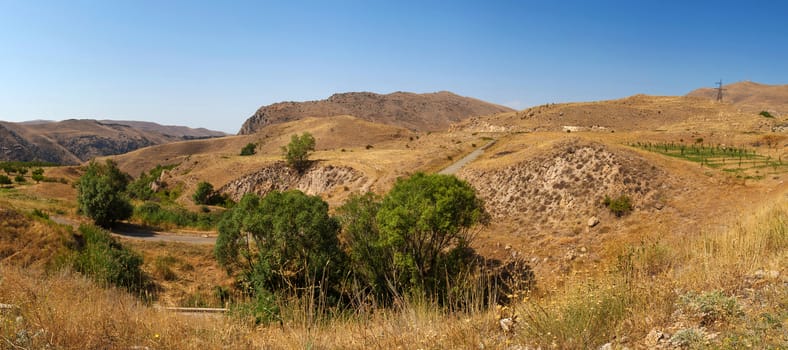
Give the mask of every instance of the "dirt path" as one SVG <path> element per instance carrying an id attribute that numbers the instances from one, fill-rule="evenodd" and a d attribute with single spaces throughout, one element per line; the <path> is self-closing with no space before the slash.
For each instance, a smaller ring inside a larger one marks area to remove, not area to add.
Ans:
<path id="1" fill-rule="evenodd" d="M 134 225 L 122 223 L 118 225 L 110 230 L 113 236 L 130 239 L 158 242 L 177 242 L 193 244 L 214 244 L 216 240 L 215 232 L 196 232 L 192 234 L 172 232 L 156 231 L 147 229 Z M 72 219 L 60 216 L 50 216 L 51 220 L 59 224 L 68 225 L 78 227 L 80 223 Z"/>
<path id="2" fill-rule="evenodd" d="M 464 166 L 477 158 L 484 153 L 484 150 L 491 146 L 496 142 L 493 140 L 470 153 L 461 159 L 445 168 L 438 173 L 440 174 L 449 175 L 453 175 L 458 171 Z"/>

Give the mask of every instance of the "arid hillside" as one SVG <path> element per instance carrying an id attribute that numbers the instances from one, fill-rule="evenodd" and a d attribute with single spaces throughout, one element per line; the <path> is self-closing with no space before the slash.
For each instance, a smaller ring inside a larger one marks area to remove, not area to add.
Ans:
<path id="1" fill-rule="evenodd" d="M 763 111 L 768 111 L 773 114 L 782 115 L 788 114 L 788 85 L 770 85 L 747 81 L 743 81 L 731 84 L 724 85 L 723 98 L 723 102 L 731 104 L 746 111 L 757 113 Z M 713 100 L 716 100 L 718 92 L 716 88 L 700 88 L 688 93 L 687 96 L 700 97 Z"/>
<path id="2" fill-rule="evenodd" d="M 416 131 L 434 131 L 445 130 L 451 123 L 455 123 L 469 117 L 500 113 L 512 110 L 506 107 L 467 97 L 459 96 L 450 92 L 442 92 L 419 94 L 404 92 L 397 92 L 389 94 L 378 94 L 367 92 L 354 92 L 335 94 L 325 100 L 301 102 L 281 102 L 262 107 L 244 123 L 239 132 L 242 135 L 256 132 L 265 126 L 310 117 L 327 117 L 339 115 L 351 115 L 364 120 L 401 127 Z"/>
<path id="3" fill-rule="evenodd" d="M 697 132 L 750 130 L 754 132 L 769 131 L 780 123 L 779 119 L 769 119 L 750 112 L 741 111 L 729 104 L 720 104 L 708 99 L 695 97 L 634 95 L 623 99 L 603 101 L 541 105 L 517 112 L 499 114 L 483 118 L 471 118 L 453 126 L 453 130 L 463 130 L 477 132 L 533 132 L 548 131 L 571 132 L 586 131 L 600 133 L 607 133 L 643 131 L 684 131 Z"/>
<path id="4" fill-rule="evenodd" d="M 81 120 L 72 119 L 59 122 L 50 122 L 44 121 L 21 123 L 0 122 L 0 160 L 12 160 L 27 161 L 38 160 L 63 164 L 77 164 L 95 157 L 126 153 L 143 147 L 188 139 L 216 137 L 225 134 L 201 129 L 193 129 L 185 127 L 165 126 L 147 122 L 132 122 Z"/>

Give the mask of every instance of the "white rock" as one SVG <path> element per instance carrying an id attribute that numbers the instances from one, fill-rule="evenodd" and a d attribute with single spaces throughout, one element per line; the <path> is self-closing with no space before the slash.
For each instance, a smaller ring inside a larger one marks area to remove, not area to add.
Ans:
<path id="1" fill-rule="evenodd" d="M 503 318 L 499 320 L 499 322 L 501 329 L 505 332 L 510 332 L 512 329 L 514 325 L 514 320 L 511 318 Z"/>
<path id="2" fill-rule="evenodd" d="M 589 227 L 593 227 L 597 225 L 598 224 L 600 220 L 596 217 L 595 216 L 590 218 L 589 217 L 587 224 Z"/>
<path id="3" fill-rule="evenodd" d="M 598 350 L 612 350 L 612 344 L 609 342 L 608 342 L 599 347 Z"/>

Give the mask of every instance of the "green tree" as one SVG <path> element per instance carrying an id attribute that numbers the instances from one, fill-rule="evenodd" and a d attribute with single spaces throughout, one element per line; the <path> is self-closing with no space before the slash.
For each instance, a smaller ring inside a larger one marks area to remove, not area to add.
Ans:
<path id="1" fill-rule="evenodd" d="M 473 266 L 473 254 L 469 247 L 473 236 L 472 228 L 476 225 L 486 223 L 488 218 L 481 200 L 476 197 L 474 189 L 467 183 L 452 176 L 435 174 L 429 175 L 418 173 L 409 178 L 398 180 L 391 191 L 383 200 L 376 216 L 380 236 L 378 244 L 388 253 L 383 256 L 388 260 L 386 280 L 398 291 L 414 293 L 422 292 L 429 296 L 443 297 L 447 295 L 450 281 L 454 281 L 464 267 Z"/>
<path id="2" fill-rule="evenodd" d="M 104 227 L 110 226 L 117 221 L 126 219 L 131 216 L 133 208 L 125 194 L 125 189 L 129 182 L 130 177 L 119 170 L 113 161 L 107 160 L 105 164 L 98 163 L 93 161 L 88 165 L 85 172 L 79 179 L 77 183 L 77 202 L 79 211 L 93 220 L 95 224 Z"/>
<path id="3" fill-rule="evenodd" d="M 32 171 L 32 179 L 38 183 L 39 183 L 44 180 L 44 172 L 43 168 L 37 168 Z"/>
<path id="4" fill-rule="evenodd" d="M 303 173 L 310 165 L 309 156 L 315 149 L 315 139 L 310 133 L 305 132 L 300 136 L 296 135 L 292 135 L 290 143 L 286 146 L 281 147 L 287 164 L 300 173 Z"/>
<path id="5" fill-rule="evenodd" d="M 248 143 L 247 145 L 243 147 L 240 153 L 241 156 L 247 156 L 254 155 L 256 152 L 256 144 L 252 143 Z"/>
<path id="6" fill-rule="evenodd" d="M 337 216 L 342 226 L 342 231 L 340 236 L 350 260 L 350 270 L 360 289 L 369 291 L 379 298 L 387 299 L 390 294 L 389 285 L 386 280 L 388 269 L 386 262 L 391 260 L 391 251 L 384 248 L 384 243 L 381 239 L 376 217 L 380 208 L 381 198 L 373 193 L 369 192 L 362 195 L 351 196 L 342 206 L 337 209 Z"/>
<path id="7" fill-rule="evenodd" d="M 25 179 L 23 175 L 20 174 L 15 176 L 14 181 L 18 183 L 24 183 L 25 181 Z"/>
<path id="8" fill-rule="evenodd" d="M 0 175 L 0 185 L 3 185 L 12 184 L 11 178 L 5 175 Z"/>
<path id="9" fill-rule="evenodd" d="M 218 262 L 250 293 L 258 295 L 288 291 L 298 293 L 318 289 L 318 294 L 335 299 L 339 292 L 337 287 L 345 264 L 345 257 L 340 248 L 338 236 L 339 224 L 337 220 L 329 216 L 327 204 L 317 196 L 309 196 L 297 190 L 283 192 L 273 192 L 262 198 L 253 194 L 248 194 L 218 222 L 219 235 L 214 250 Z"/>
<path id="10" fill-rule="evenodd" d="M 193 201 L 197 204 L 212 204 L 215 194 L 213 185 L 204 181 L 199 183 L 196 190 L 192 197 Z"/>

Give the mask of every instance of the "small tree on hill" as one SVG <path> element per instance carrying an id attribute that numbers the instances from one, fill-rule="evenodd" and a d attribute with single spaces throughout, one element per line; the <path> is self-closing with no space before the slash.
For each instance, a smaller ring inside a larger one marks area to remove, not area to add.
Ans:
<path id="1" fill-rule="evenodd" d="M 44 170 L 41 168 L 37 168 L 32 171 L 32 179 L 38 183 L 39 183 L 44 180 Z"/>
<path id="2" fill-rule="evenodd" d="M 76 185 L 77 189 L 77 198 L 78 208 L 81 213 L 93 219 L 96 225 L 107 227 L 112 225 L 117 221 L 126 219 L 131 216 L 133 208 L 125 194 L 126 187 L 129 182 L 130 176 L 120 171 L 112 160 L 108 160 L 103 164 L 92 161 L 87 167 L 85 173 L 79 179 Z"/>
<path id="3" fill-rule="evenodd" d="M 245 156 L 254 155 L 256 152 L 256 144 L 252 143 L 248 143 L 247 145 L 243 147 L 240 153 L 241 156 Z"/>
<path id="4" fill-rule="evenodd" d="M 310 133 L 306 132 L 299 137 L 298 135 L 292 135 L 290 143 L 286 146 L 282 147 L 283 154 L 287 164 L 300 173 L 302 173 L 308 168 L 310 163 L 309 158 L 310 153 L 315 150 L 315 139 Z"/>
<path id="5" fill-rule="evenodd" d="M 199 183 L 195 192 L 192 197 L 192 198 L 196 204 L 207 204 L 209 205 L 214 203 L 216 196 L 213 185 L 204 181 Z"/>

